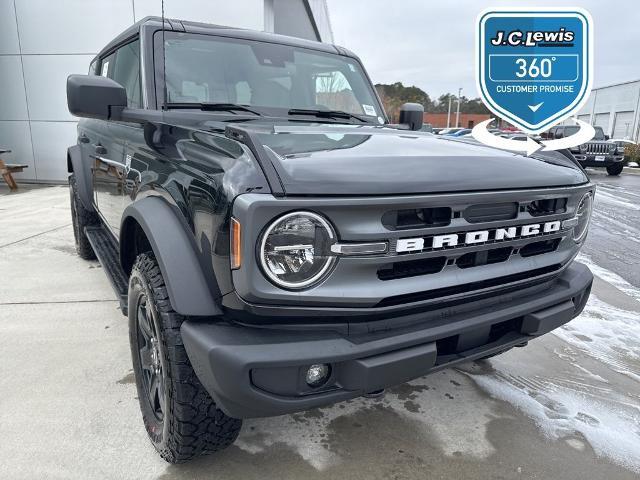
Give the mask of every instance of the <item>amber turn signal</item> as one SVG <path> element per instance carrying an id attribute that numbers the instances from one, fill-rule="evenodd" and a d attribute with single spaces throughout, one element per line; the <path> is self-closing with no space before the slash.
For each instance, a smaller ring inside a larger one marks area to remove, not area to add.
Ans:
<path id="1" fill-rule="evenodd" d="M 240 222 L 236 219 L 232 217 L 230 226 L 231 230 L 230 243 L 230 255 L 231 269 L 240 269 L 242 260 L 241 249 L 241 226 Z"/>

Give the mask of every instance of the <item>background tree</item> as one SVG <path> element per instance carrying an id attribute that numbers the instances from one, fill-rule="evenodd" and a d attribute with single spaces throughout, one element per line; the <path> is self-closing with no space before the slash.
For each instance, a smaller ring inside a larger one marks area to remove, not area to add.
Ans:
<path id="1" fill-rule="evenodd" d="M 398 121 L 398 115 L 401 105 L 408 102 L 417 103 L 423 105 L 426 113 L 447 113 L 449 105 L 449 100 L 451 97 L 451 111 L 454 116 L 457 106 L 457 95 L 452 93 L 446 93 L 439 96 L 434 102 L 427 93 L 418 87 L 414 86 L 404 86 L 400 81 L 392 84 L 376 84 L 375 87 L 383 103 L 385 110 L 393 123 Z M 460 112 L 472 114 L 489 114 L 490 112 L 479 98 L 469 98 L 462 96 L 460 100 Z"/>
<path id="2" fill-rule="evenodd" d="M 418 87 L 415 86 L 405 87 L 400 81 L 392 84 L 376 84 L 375 87 L 383 103 L 385 110 L 393 123 L 398 121 L 398 115 L 401 105 L 408 102 L 422 104 L 426 111 L 428 111 L 433 107 L 433 103 L 428 94 Z"/>

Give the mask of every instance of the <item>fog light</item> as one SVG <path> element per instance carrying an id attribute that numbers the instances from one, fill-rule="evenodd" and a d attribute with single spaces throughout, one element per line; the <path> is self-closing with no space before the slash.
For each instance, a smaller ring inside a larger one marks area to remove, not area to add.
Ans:
<path id="1" fill-rule="evenodd" d="M 314 364 L 309 367 L 306 374 L 306 380 L 307 384 L 311 387 L 318 387 L 322 385 L 326 382 L 330 375 L 330 366 L 326 364 Z"/>

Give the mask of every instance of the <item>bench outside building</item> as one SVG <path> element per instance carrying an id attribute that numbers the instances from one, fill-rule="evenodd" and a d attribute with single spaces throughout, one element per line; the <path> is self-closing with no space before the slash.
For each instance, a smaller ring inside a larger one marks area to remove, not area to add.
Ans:
<path id="1" fill-rule="evenodd" d="M 26 168 L 28 168 L 28 165 L 14 164 L 7 164 L 0 158 L 0 174 L 11 190 L 17 190 L 18 187 L 16 182 L 12 175 L 13 173 L 17 173 L 21 172 Z M 0 148 L 0 155 L 12 152 L 10 150 Z"/>

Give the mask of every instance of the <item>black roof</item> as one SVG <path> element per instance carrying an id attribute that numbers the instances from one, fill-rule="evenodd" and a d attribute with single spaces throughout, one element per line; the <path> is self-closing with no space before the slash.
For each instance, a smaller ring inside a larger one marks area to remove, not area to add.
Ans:
<path id="1" fill-rule="evenodd" d="M 164 18 L 165 31 L 186 32 L 224 36 L 282 44 L 356 57 L 346 49 L 330 44 L 277 34 L 246 29 L 196 22 Z M 99 56 L 119 45 L 140 32 L 144 27 L 159 31 L 163 25 L 161 17 L 149 16 L 140 20 L 121 33 L 100 51 Z"/>

